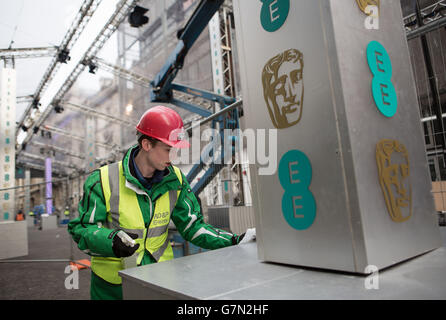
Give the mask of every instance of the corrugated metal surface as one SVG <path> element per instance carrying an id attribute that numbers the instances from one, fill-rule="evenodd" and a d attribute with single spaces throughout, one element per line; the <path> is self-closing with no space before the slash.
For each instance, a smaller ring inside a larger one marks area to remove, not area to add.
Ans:
<path id="1" fill-rule="evenodd" d="M 255 227 L 255 223 L 253 210 L 253 206 L 242 206 L 226 207 L 221 206 L 217 207 L 208 207 L 208 223 L 215 227 L 227 230 L 229 230 L 234 233 L 240 234 L 246 231 L 246 229 Z"/>
<path id="2" fill-rule="evenodd" d="M 229 207 L 226 207 L 220 206 L 218 207 L 208 207 L 208 223 L 213 226 L 219 228 L 227 230 L 229 230 L 230 226 L 229 219 Z"/>
<path id="3" fill-rule="evenodd" d="M 253 208 L 252 206 L 236 206 L 229 208 L 229 218 L 230 228 L 233 233 L 240 234 L 246 231 L 246 229 L 255 227 L 255 224 Z"/>

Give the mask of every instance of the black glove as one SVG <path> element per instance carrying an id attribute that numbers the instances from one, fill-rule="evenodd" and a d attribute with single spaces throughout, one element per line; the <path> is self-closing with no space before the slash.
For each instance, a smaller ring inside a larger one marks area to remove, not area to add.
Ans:
<path id="1" fill-rule="evenodd" d="M 245 233 L 242 234 L 238 236 L 234 235 L 233 236 L 231 240 L 232 240 L 232 245 L 236 245 L 237 244 L 244 238 L 245 234 Z"/>
<path id="2" fill-rule="evenodd" d="M 134 243 L 133 239 L 137 239 L 139 235 L 131 233 L 126 233 L 123 231 L 118 229 L 111 233 L 111 237 L 113 237 L 112 249 L 114 254 L 117 258 L 126 257 L 133 255 L 135 251 L 139 248 L 140 244 Z"/>

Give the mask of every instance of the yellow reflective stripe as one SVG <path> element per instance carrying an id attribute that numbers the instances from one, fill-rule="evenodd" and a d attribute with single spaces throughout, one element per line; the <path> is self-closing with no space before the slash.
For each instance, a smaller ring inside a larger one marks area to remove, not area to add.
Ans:
<path id="1" fill-rule="evenodd" d="M 118 217 L 119 211 L 120 187 L 119 183 L 121 171 L 120 169 L 122 165 L 120 160 L 118 163 L 113 163 L 109 165 L 109 186 L 111 194 L 110 201 L 110 211 L 112 214 L 112 218 L 114 218 L 116 224 L 120 223 Z"/>
<path id="2" fill-rule="evenodd" d="M 168 246 L 170 246 L 170 243 L 168 239 L 168 233 L 167 230 L 164 234 L 158 237 L 151 238 L 147 238 L 146 241 L 146 248 L 156 260 L 157 261 L 159 261 Z"/>
<path id="3" fill-rule="evenodd" d="M 169 245 L 169 242 L 166 238 L 166 240 L 162 245 L 161 247 L 156 250 L 156 251 L 152 253 L 152 256 L 158 261 L 159 261 L 165 252 Z"/>
<path id="4" fill-rule="evenodd" d="M 168 228 L 168 224 L 162 226 L 151 228 L 149 228 L 148 237 L 149 238 L 153 238 L 158 237 L 165 233 L 166 232 Z"/>
<path id="5" fill-rule="evenodd" d="M 144 237 L 144 229 L 135 229 L 121 228 L 122 230 L 128 234 L 133 233 L 133 234 L 137 234 L 139 239 Z"/>
<path id="6" fill-rule="evenodd" d="M 111 194 L 109 182 L 108 170 L 108 166 L 104 166 L 100 168 L 101 180 L 102 187 L 104 195 L 105 203 L 106 207 L 106 211 L 109 212 L 110 210 L 110 200 Z"/>

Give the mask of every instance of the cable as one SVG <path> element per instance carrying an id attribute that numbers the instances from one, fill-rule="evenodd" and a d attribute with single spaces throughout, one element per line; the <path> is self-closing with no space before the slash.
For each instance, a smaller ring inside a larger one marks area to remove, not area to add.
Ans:
<path id="1" fill-rule="evenodd" d="M 14 29 L 13 34 L 11 38 L 11 40 L 8 48 L 11 48 L 13 43 L 15 42 L 13 41 L 18 27 L 18 22 L 20 21 L 20 17 L 23 11 L 24 4 L 24 0 L 22 0 L 22 4 L 19 14 L 17 18 L 17 23 Z"/>

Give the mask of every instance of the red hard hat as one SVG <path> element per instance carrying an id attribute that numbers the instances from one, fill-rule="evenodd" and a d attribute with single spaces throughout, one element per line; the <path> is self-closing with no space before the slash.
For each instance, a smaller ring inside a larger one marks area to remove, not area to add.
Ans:
<path id="1" fill-rule="evenodd" d="M 188 141 L 185 140 L 185 133 L 183 127 L 183 122 L 179 114 L 171 108 L 159 105 L 151 108 L 144 113 L 140 119 L 136 127 L 137 131 L 143 134 L 157 139 L 170 146 L 177 148 L 187 148 L 190 146 Z"/>

